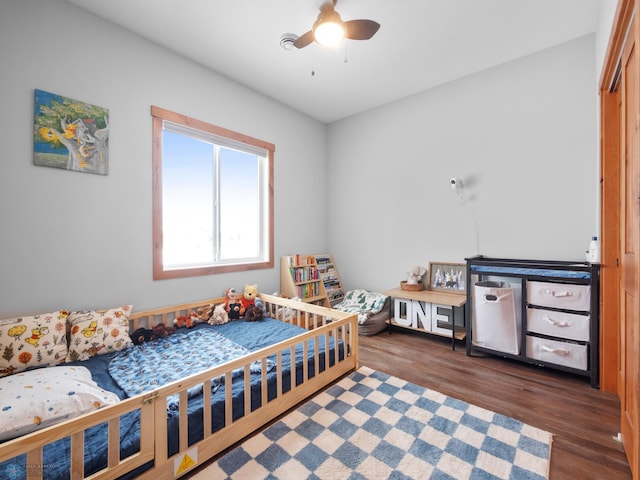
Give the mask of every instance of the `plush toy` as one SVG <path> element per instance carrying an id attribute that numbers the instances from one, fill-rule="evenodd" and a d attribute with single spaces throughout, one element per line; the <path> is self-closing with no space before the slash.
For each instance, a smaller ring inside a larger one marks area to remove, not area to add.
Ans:
<path id="1" fill-rule="evenodd" d="M 229 316 L 225 308 L 225 304 L 219 304 L 213 309 L 212 314 L 208 321 L 209 325 L 219 325 L 227 323 L 229 320 Z"/>
<path id="2" fill-rule="evenodd" d="M 175 331 L 173 327 L 166 327 L 162 324 L 158 324 L 151 329 L 143 328 L 139 328 L 132 333 L 131 336 L 132 340 L 135 345 L 139 345 L 143 343 L 158 339 L 166 337 Z"/>
<path id="3" fill-rule="evenodd" d="M 182 316 L 178 317 L 173 321 L 175 328 L 182 328 L 180 327 L 192 328 L 196 325 L 194 320 L 196 317 L 192 315 L 188 315 L 190 316 Z"/>
<path id="4" fill-rule="evenodd" d="M 244 315 L 248 307 L 255 304 L 255 300 L 257 296 L 258 291 L 257 284 L 245 284 L 242 298 L 240 299 L 241 305 L 240 316 Z"/>
<path id="5" fill-rule="evenodd" d="M 255 305 L 262 310 L 264 316 L 265 313 L 266 315 L 266 308 L 261 298 L 255 298 L 254 305 Z"/>
<path id="6" fill-rule="evenodd" d="M 240 296 L 235 288 L 230 288 L 225 291 L 226 299 L 224 305 L 229 318 L 231 320 L 239 319 L 241 315 L 241 303 Z"/>
<path id="7" fill-rule="evenodd" d="M 213 314 L 216 304 L 208 304 L 198 308 L 190 314 L 194 321 L 208 322 Z"/>
<path id="8" fill-rule="evenodd" d="M 171 326 L 167 327 L 165 325 L 161 323 L 162 324 L 155 325 L 152 329 L 154 339 L 161 338 L 165 338 L 171 334 L 174 333 L 175 329 Z"/>
<path id="9" fill-rule="evenodd" d="M 244 320 L 247 322 L 259 321 L 264 318 L 264 314 L 263 310 L 259 307 L 254 304 L 248 306 L 245 312 L 244 316 Z"/>
<path id="10" fill-rule="evenodd" d="M 419 266 L 414 266 L 408 270 L 407 275 L 408 275 L 407 284 L 411 284 L 415 285 L 421 283 L 422 283 L 422 279 L 426 272 L 426 268 Z"/>
<path id="11" fill-rule="evenodd" d="M 144 328 L 139 328 L 131 334 L 131 338 L 134 344 L 135 345 L 139 345 L 146 342 L 150 341 L 154 339 L 153 330 Z"/>

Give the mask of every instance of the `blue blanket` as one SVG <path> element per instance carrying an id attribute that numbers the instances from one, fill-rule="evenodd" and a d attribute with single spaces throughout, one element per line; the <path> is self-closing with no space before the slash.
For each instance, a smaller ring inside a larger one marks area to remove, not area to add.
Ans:
<path id="1" fill-rule="evenodd" d="M 179 335 L 174 335 L 154 342 L 118 352 L 112 357 L 108 369 L 109 373 L 129 397 L 153 390 L 168 383 L 182 379 L 188 376 L 249 354 L 250 350 L 234 342 L 212 329 L 198 329 Z M 262 369 L 261 362 L 254 362 L 250 367 L 251 373 L 261 373 Z M 241 368 L 233 372 L 233 377 L 242 375 L 245 369 Z M 271 371 L 275 366 L 274 362 L 267 361 L 267 370 Z M 201 390 L 189 392 L 191 396 Z"/>

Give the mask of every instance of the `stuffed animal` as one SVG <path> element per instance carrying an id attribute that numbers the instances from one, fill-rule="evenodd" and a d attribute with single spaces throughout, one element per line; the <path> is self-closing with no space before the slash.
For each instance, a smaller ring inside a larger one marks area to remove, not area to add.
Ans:
<path id="1" fill-rule="evenodd" d="M 259 307 L 254 304 L 248 306 L 245 312 L 244 316 L 244 320 L 247 322 L 259 321 L 264 318 L 264 314 L 263 310 Z"/>
<path id="2" fill-rule="evenodd" d="M 175 331 L 173 327 L 166 327 L 162 324 L 158 324 L 151 329 L 143 328 L 139 328 L 132 333 L 131 336 L 132 340 L 135 345 L 139 345 L 143 343 L 166 337 Z"/>
<path id="3" fill-rule="evenodd" d="M 216 304 L 208 304 L 198 308 L 190 314 L 193 319 L 198 321 L 205 322 L 209 321 L 214 311 Z"/>
<path id="4" fill-rule="evenodd" d="M 161 338 L 165 338 L 171 334 L 174 333 L 175 330 L 173 326 L 166 327 L 164 324 L 160 323 L 160 324 L 154 326 L 152 329 L 154 339 Z"/>
<path id="5" fill-rule="evenodd" d="M 426 268 L 419 266 L 414 266 L 408 270 L 407 275 L 408 275 L 407 284 L 411 284 L 415 285 L 421 283 L 422 283 L 422 279 L 426 272 Z"/>
<path id="6" fill-rule="evenodd" d="M 257 284 L 245 284 L 242 298 L 240 299 L 241 305 L 240 316 L 244 315 L 248 307 L 255 304 L 255 300 L 257 296 L 258 291 Z"/>
<path id="7" fill-rule="evenodd" d="M 150 341 L 154 339 L 153 330 L 144 328 L 139 328 L 131 334 L 131 338 L 134 344 L 135 345 L 139 345 L 146 342 Z"/>
<path id="8" fill-rule="evenodd" d="M 182 328 L 180 327 L 193 328 L 195 325 L 194 316 L 192 315 L 188 315 L 190 316 L 182 316 L 178 317 L 173 321 L 175 328 Z"/>
<path id="9" fill-rule="evenodd" d="M 240 296 L 235 288 L 230 288 L 225 291 L 226 299 L 224 305 L 229 318 L 231 320 L 239 319 L 241 315 L 241 303 Z"/>
<path id="10" fill-rule="evenodd" d="M 255 297 L 254 305 L 255 305 L 261 309 L 263 313 L 263 315 L 266 314 L 266 307 L 265 307 L 263 302 L 262 299 L 257 297 L 256 299 Z"/>
<path id="11" fill-rule="evenodd" d="M 225 304 L 219 304 L 213 309 L 212 314 L 208 321 L 209 325 L 219 325 L 227 323 L 229 320 L 229 316 L 225 308 Z"/>

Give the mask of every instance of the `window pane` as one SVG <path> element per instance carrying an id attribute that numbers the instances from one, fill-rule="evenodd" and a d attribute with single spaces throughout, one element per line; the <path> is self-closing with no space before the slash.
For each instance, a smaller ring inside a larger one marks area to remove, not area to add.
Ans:
<path id="1" fill-rule="evenodd" d="M 164 279 L 252 270 L 259 268 L 273 268 L 273 161 L 275 148 L 273 144 L 191 118 L 152 105 L 153 128 L 153 279 Z"/>
<path id="2" fill-rule="evenodd" d="M 259 175 L 260 157 L 228 148 L 221 147 L 220 152 L 220 200 L 221 260 L 238 259 L 256 259 L 260 254 L 260 216 L 261 212 Z"/>
<path id="3" fill-rule="evenodd" d="M 182 266 L 209 265 L 214 261 L 214 244 L 213 240 L 214 224 L 214 170 L 214 147 L 209 143 L 165 130 L 163 134 L 163 182 L 162 186 L 163 198 L 163 261 L 166 268 L 174 268 Z"/>

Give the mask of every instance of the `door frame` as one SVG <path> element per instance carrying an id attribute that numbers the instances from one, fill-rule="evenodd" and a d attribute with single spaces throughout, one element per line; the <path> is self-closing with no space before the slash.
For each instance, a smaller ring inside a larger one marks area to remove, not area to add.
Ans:
<path id="1" fill-rule="evenodd" d="M 600 180 L 601 257 L 600 354 L 601 373 L 600 386 L 605 391 L 619 393 L 620 349 L 620 271 L 619 267 L 621 242 L 620 233 L 621 220 L 620 216 L 621 144 L 620 93 L 617 88 L 619 82 L 622 51 L 633 15 L 635 4 L 638 0 L 619 0 L 599 83 L 600 103 Z"/>
<path id="2" fill-rule="evenodd" d="M 621 423 L 622 439 L 634 479 L 640 476 L 638 417 L 637 386 L 637 367 L 628 372 L 624 365 L 636 365 L 639 360 L 637 347 L 628 352 L 623 344 L 629 327 L 622 321 L 621 297 L 624 293 L 622 286 L 624 271 L 620 266 L 623 257 L 621 232 L 626 222 L 620 215 L 621 195 L 624 191 L 622 170 L 627 160 L 621 157 L 626 154 L 622 147 L 622 142 L 626 142 L 626 133 L 622 114 L 640 115 L 640 105 L 622 105 L 626 101 L 617 87 L 621 76 L 623 55 L 629 32 L 633 32 L 632 45 L 638 46 L 638 17 L 640 0 L 619 0 L 599 84 L 600 102 L 600 171 L 602 259 L 601 272 L 601 385 L 604 390 L 616 392 L 621 400 Z M 634 395 L 628 396 L 626 389 L 627 380 L 632 381 Z M 635 331 L 640 323 L 638 318 L 626 318 L 635 323 L 631 328 Z M 637 284 L 633 289 L 635 299 L 640 297 Z M 630 423 L 625 423 L 627 411 L 632 413 Z M 620 358 L 629 354 L 633 358 Z M 637 304 L 632 311 L 637 313 Z"/>

